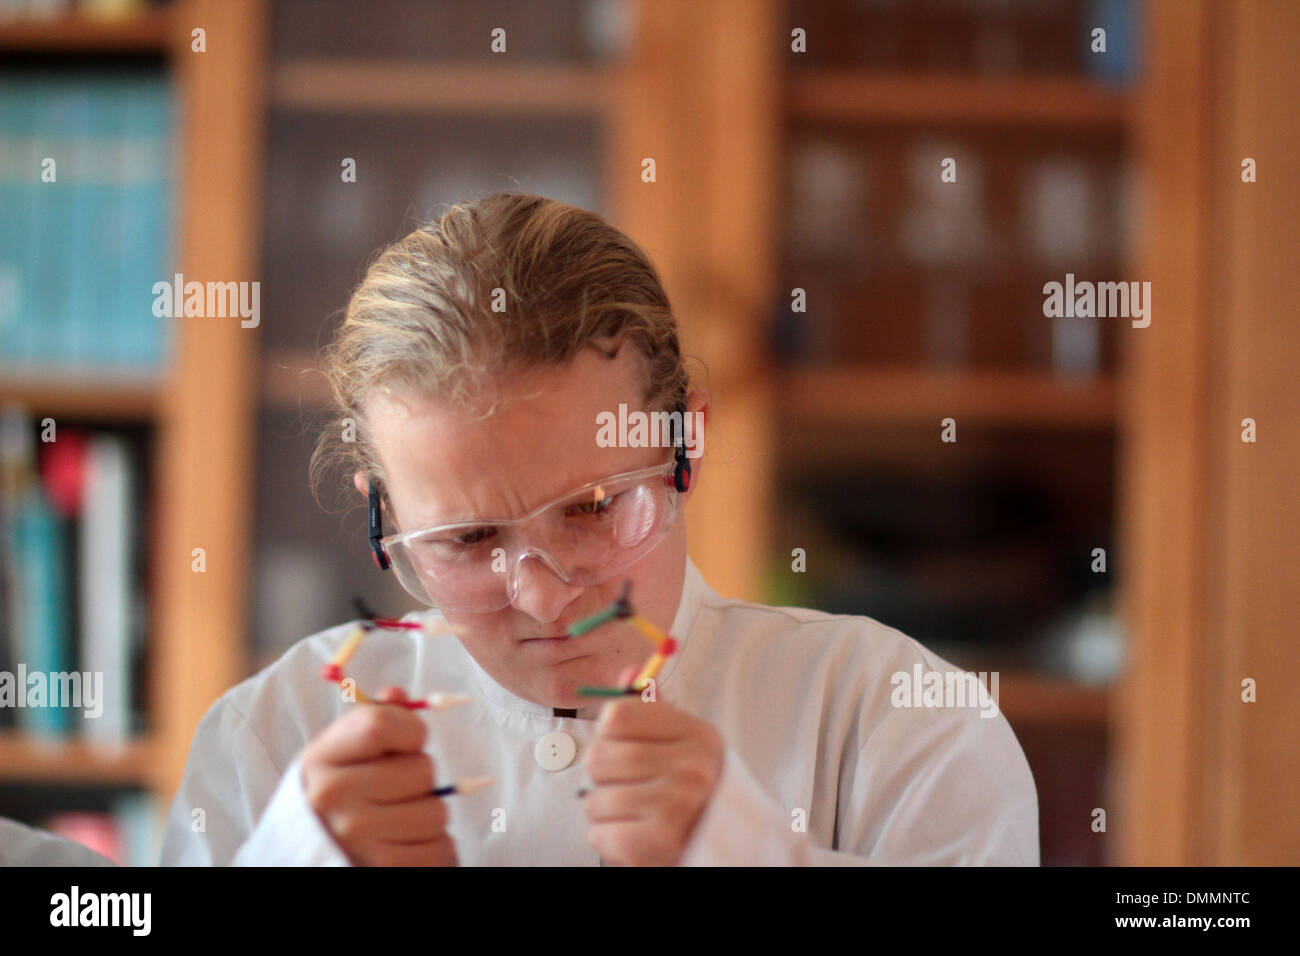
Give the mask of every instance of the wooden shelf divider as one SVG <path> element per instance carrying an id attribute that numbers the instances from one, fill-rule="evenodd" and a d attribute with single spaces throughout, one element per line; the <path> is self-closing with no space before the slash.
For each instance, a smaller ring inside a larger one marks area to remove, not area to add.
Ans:
<path id="1" fill-rule="evenodd" d="M 1082 80 L 1053 78 L 1010 78 L 933 74 L 872 74 L 851 70 L 792 71 L 788 85 L 787 102 L 792 119 L 803 121 L 942 123 L 1001 125 L 1041 128 L 1045 126 L 1123 128 L 1130 114 L 1130 97 L 1125 92 Z"/>
<path id="2" fill-rule="evenodd" d="M 170 50 L 173 39 L 173 10 L 167 6 L 149 9 L 120 18 L 105 18 L 73 13 L 43 18 L 31 17 L 0 22 L 0 52 L 35 53 L 50 52 L 121 53 L 152 53 L 165 54 Z"/>
<path id="3" fill-rule="evenodd" d="M 271 70 L 271 106 L 301 111 L 437 111 L 505 115 L 570 115 L 603 114 L 619 86 L 615 80 L 618 73 L 607 68 L 561 66 L 541 63 L 534 65 L 402 62 L 331 59 L 309 59 L 275 65 Z"/>
<path id="4" fill-rule="evenodd" d="M 33 373 L 5 374 L 0 386 L 0 404 L 12 402 L 29 409 L 39 415 L 69 416 L 128 422 L 148 422 L 154 420 L 159 412 L 164 386 L 161 382 L 140 381 L 125 379 L 117 383 L 101 380 L 93 384 L 60 377 L 37 378 Z"/>
<path id="5" fill-rule="evenodd" d="M 56 740 L 48 742 L 12 731 L 0 734 L 0 783 L 26 782 L 31 783 L 71 783 L 117 785 L 130 784 L 149 786 L 153 783 L 151 743 L 147 740 L 133 740 L 118 746 L 75 740 Z"/>
<path id="6" fill-rule="evenodd" d="M 998 696 L 1000 709 L 1012 724 L 1089 725 L 1103 727 L 1109 723 L 1111 695 L 1107 687 L 1086 685 L 1064 679 L 1027 672 L 1000 672 Z"/>
<path id="7" fill-rule="evenodd" d="M 916 369 L 822 368 L 811 367 L 782 373 L 780 391 L 785 415 L 792 421 L 832 425 L 938 423 L 942 417 L 1000 425 L 1107 428 L 1117 425 L 1117 384 L 1109 377 L 1072 379 L 1047 372 L 1019 371 L 929 371 Z"/>

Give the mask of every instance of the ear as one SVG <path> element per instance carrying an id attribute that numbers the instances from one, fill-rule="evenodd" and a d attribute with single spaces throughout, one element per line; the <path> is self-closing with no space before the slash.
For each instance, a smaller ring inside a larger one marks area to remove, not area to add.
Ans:
<path id="1" fill-rule="evenodd" d="M 368 498 L 369 494 L 369 482 L 363 470 L 357 470 L 354 474 L 354 484 L 357 489 L 364 498 Z"/>
<path id="2" fill-rule="evenodd" d="M 691 467 L 691 485 L 685 494 L 689 498 L 693 493 L 699 482 L 708 423 L 711 416 L 711 395 L 706 389 L 697 389 L 688 395 L 686 401 L 686 416 L 688 421 L 684 422 L 687 445 L 687 454 Z"/>

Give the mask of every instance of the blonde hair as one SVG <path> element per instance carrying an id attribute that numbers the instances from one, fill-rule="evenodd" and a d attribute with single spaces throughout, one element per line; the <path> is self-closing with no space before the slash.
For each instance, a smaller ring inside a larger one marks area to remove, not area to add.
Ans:
<path id="1" fill-rule="evenodd" d="M 377 391 L 407 390 L 486 415 L 494 412 L 493 387 L 522 369 L 565 364 L 588 346 L 613 359 L 624 342 L 632 342 L 643 358 L 646 410 L 669 410 L 685 397 L 690 381 L 681 356 L 675 318 L 655 268 L 635 242 L 592 212 L 538 196 L 505 192 L 457 204 L 382 251 L 352 294 L 342 326 L 324 354 L 323 367 L 333 398 L 310 463 L 311 486 L 316 497 L 327 473 L 339 468 L 345 484 L 360 469 L 383 491 L 386 483 L 382 466 L 367 435 L 366 399 Z M 343 440 L 349 421 L 355 441 Z"/>

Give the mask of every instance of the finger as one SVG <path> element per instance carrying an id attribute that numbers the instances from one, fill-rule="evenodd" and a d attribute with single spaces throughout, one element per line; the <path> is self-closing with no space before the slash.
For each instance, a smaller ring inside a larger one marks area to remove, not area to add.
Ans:
<path id="1" fill-rule="evenodd" d="M 686 735 L 695 719 L 668 704 L 661 701 L 647 702 L 639 698 L 628 698 L 613 701 L 606 705 L 598 718 L 596 727 L 598 735 L 617 739 L 666 741 L 679 739 Z"/>
<path id="2" fill-rule="evenodd" d="M 381 702 L 391 704 L 403 703 L 409 700 L 404 690 L 395 686 L 390 686 L 385 689 L 379 698 Z"/>
<path id="3" fill-rule="evenodd" d="M 632 665 L 622 671 L 617 681 L 615 686 L 621 687 L 625 687 L 629 685 L 640 669 L 639 665 Z"/>
<path id="4" fill-rule="evenodd" d="M 391 755 L 364 762 L 330 769 L 332 773 L 339 775 L 338 787 L 344 788 L 371 803 L 380 804 L 396 803 L 428 795 L 433 790 L 436 773 L 434 762 L 429 755 L 422 752 L 413 754 Z"/>
<path id="5" fill-rule="evenodd" d="M 583 801 L 585 816 L 591 823 L 604 822 L 629 821 L 654 816 L 670 817 L 680 801 L 662 778 L 653 779 L 632 783 L 608 784 L 593 788 Z"/>
<path id="6" fill-rule="evenodd" d="M 455 866 L 459 864 L 454 842 L 446 835 L 433 840 L 413 843 L 400 843 L 388 841 L 376 841 L 367 845 L 364 850 L 365 858 L 374 861 L 368 865 L 399 866 Z"/>
<path id="7" fill-rule="evenodd" d="M 345 841 L 378 841 L 409 844 L 429 841 L 440 837 L 445 831 L 447 812 L 444 802 L 432 796 L 395 804 L 361 804 L 333 816 L 331 822 L 334 832 Z"/>
<path id="8" fill-rule="evenodd" d="M 422 862 L 414 865 L 435 866 L 459 866 L 458 854 L 454 842 L 450 836 L 445 834 L 431 841 L 416 844 L 384 843 L 385 852 L 392 852 L 400 854 L 416 851 L 419 855 Z"/>
<path id="9" fill-rule="evenodd" d="M 364 706 L 335 721 L 322 735 L 317 749 L 322 761 L 340 766 L 371 760 L 388 754 L 417 752 L 422 749 L 428 730 L 426 723 L 410 711 L 397 707 Z"/>
<path id="10" fill-rule="evenodd" d="M 372 833 L 380 840 L 397 843 L 414 843 L 437 839 L 444 834 L 448 818 L 447 805 L 442 799 L 427 796 L 394 804 L 372 805 L 377 813 L 376 824 Z"/>
<path id="11" fill-rule="evenodd" d="M 593 824 L 588 831 L 588 844 L 606 861 L 619 865 L 638 865 L 669 866 L 675 864 L 680 853 L 680 845 L 670 827 L 665 823 L 656 819 Z"/>
<path id="12" fill-rule="evenodd" d="M 594 784 L 633 783 L 649 780 L 661 775 L 671 759 L 673 748 L 660 742 L 627 741 L 612 739 L 598 739 L 589 746 L 584 761 L 585 769 Z"/>

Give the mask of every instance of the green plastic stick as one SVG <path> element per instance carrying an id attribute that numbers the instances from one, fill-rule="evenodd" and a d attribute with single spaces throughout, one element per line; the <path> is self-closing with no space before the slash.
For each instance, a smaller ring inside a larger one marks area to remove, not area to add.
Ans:
<path id="1" fill-rule="evenodd" d="M 618 615 L 619 607 L 615 604 L 584 619 L 570 626 L 567 633 L 572 637 L 579 637 L 613 619 Z"/>
<path id="2" fill-rule="evenodd" d="M 579 695 L 590 697 L 618 697 L 627 696 L 633 694 L 638 694 L 641 692 L 627 688 L 592 687 L 585 686 L 578 689 Z"/>

